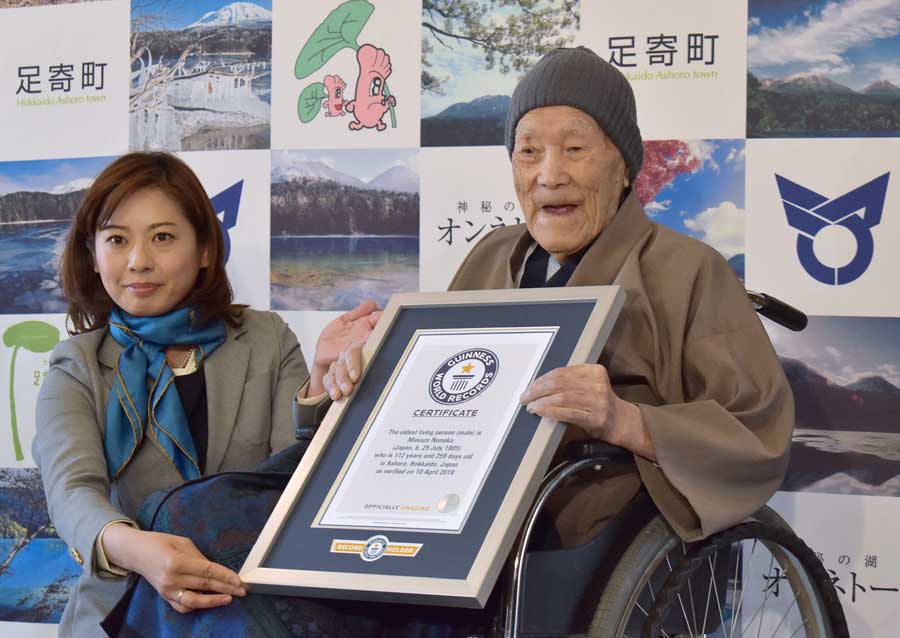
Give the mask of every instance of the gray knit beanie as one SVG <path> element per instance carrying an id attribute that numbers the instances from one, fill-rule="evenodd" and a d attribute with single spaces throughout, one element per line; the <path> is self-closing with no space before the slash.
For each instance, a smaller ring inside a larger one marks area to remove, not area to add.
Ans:
<path id="1" fill-rule="evenodd" d="M 634 94 L 628 81 L 620 71 L 587 48 L 580 46 L 576 48 L 558 48 L 545 55 L 520 80 L 513 93 L 506 120 L 505 137 L 508 152 L 512 157 L 516 126 L 523 115 L 533 109 L 548 106 L 572 106 L 592 116 L 620 151 L 628 168 L 631 181 L 636 178 L 643 162 L 643 149 L 641 135 L 637 123 Z"/>

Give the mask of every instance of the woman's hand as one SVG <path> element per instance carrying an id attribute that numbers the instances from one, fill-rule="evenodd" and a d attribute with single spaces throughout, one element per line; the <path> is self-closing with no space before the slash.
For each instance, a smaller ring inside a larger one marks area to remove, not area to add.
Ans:
<path id="1" fill-rule="evenodd" d="M 349 348 L 357 344 L 364 344 L 382 314 L 378 306 L 372 299 L 361 303 L 355 308 L 341 315 L 325 326 L 317 341 L 307 397 L 317 396 L 326 390 L 323 380 L 333 363 Z"/>
<path id="2" fill-rule="evenodd" d="M 536 379 L 520 397 L 520 402 L 531 413 L 579 427 L 593 437 L 624 448 L 636 454 L 655 461 L 656 455 L 638 406 L 621 399 L 613 392 L 606 368 L 598 364 L 584 364 L 558 368 Z"/>
<path id="3" fill-rule="evenodd" d="M 245 596 L 247 592 L 237 573 L 224 566 L 210 561 L 203 556 L 190 539 L 173 535 L 136 529 L 124 524 L 115 524 L 108 527 L 103 535 L 103 547 L 109 561 L 125 569 L 141 574 L 168 603 L 178 612 L 187 613 L 195 609 L 215 608 L 229 604 L 234 596 Z"/>

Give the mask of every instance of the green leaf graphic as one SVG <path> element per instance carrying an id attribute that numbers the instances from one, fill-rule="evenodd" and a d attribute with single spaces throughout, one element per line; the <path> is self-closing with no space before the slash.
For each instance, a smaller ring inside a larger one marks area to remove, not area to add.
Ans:
<path id="1" fill-rule="evenodd" d="M 298 116 L 302 123 L 309 123 L 317 116 L 321 108 L 322 102 L 327 97 L 327 93 L 324 84 L 320 82 L 316 82 L 305 87 L 298 98 Z"/>
<path id="2" fill-rule="evenodd" d="M 3 344 L 13 348 L 10 367 L 9 397 L 10 415 L 14 452 L 16 460 L 23 460 L 24 456 L 18 433 L 14 391 L 14 383 L 15 363 L 19 349 L 24 348 L 28 351 L 35 353 L 49 352 L 59 341 L 59 330 L 55 327 L 42 321 L 24 321 L 9 327 L 3 334 Z"/>
<path id="3" fill-rule="evenodd" d="M 49 352 L 59 342 L 59 332 L 56 327 L 41 321 L 24 321 L 9 327 L 3 334 L 3 343 L 8 347 L 22 347 L 31 352 L 38 353 Z"/>
<path id="4" fill-rule="evenodd" d="M 374 6 L 366 0 L 349 0 L 332 11 L 313 33 L 302 49 L 295 62 L 295 78 L 300 79 L 306 78 L 320 69 L 337 53 L 345 48 L 358 49 L 357 38 L 374 10 Z"/>

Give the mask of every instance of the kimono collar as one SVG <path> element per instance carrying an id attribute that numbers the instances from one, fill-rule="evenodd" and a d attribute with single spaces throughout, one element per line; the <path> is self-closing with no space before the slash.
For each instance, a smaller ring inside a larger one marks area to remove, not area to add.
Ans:
<path id="1" fill-rule="evenodd" d="M 632 190 L 620 206 L 608 227 L 604 229 L 587 249 L 569 281 L 567 286 L 590 285 L 605 285 L 612 284 L 622 267 L 628 255 L 641 238 L 646 235 L 652 226 L 643 209 L 636 193 Z M 513 247 L 508 263 L 507 280 L 507 287 L 516 287 L 515 282 L 530 248 L 535 241 L 523 223 L 523 230 Z"/>

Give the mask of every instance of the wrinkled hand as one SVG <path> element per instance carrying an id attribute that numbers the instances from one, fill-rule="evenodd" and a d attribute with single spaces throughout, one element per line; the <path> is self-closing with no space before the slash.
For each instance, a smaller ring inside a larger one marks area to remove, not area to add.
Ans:
<path id="1" fill-rule="evenodd" d="M 247 592 L 238 575 L 229 568 L 206 559 L 190 539 L 168 534 L 138 530 L 125 525 L 112 525 L 104 534 L 104 546 L 109 558 L 122 567 L 141 574 L 177 612 L 186 613 L 196 609 L 206 609 L 228 605 L 232 600 L 232 596 L 245 596 Z M 127 550 L 122 552 L 122 543 L 127 544 Z"/>
<path id="2" fill-rule="evenodd" d="M 347 349 L 357 344 L 364 344 L 382 314 L 376 302 L 368 300 L 361 303 L 355 308 L 341 315 L 325 326 L 318 339 L 310 379 L 310 385 L 307 396 L 316 396 L 327 390 L 323 380 L 330 368 Z"/>
<path id="3" fill-rule="evenodd" d="M 324 386 L 331 399 L 336 401 L 352 393 L 362 371 L 362 351 L 365 341 L 357 341 L 344 350 L 329 368 L 323 379 Z"/>
<path id="4" fill-rule="evenodd" d="M 620 399 L 613 391 L 606 368 L 598 364 L 582 364 L 558 368 L 536 379 L 520 397 L 520 402 L 530 413 L 579 427 L 590 436 L 627 449 L 646 458 L 655 459 L 655 453 L 639 409 L 636 405 Z"/>

